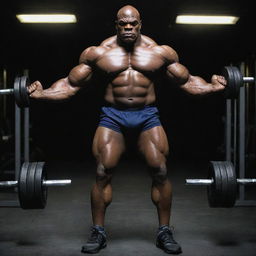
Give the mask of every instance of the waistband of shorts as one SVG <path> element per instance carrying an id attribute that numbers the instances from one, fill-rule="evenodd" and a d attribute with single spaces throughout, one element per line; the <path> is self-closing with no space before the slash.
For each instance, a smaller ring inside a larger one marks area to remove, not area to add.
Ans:
<path id="1" fill-rule="evenodd" d="M 141 107 L 130 108 L 124 107 L 116 106 L 112 104 L 107 104 L 109 103 L 103 105 L 105 106 L 102 107 L 108 107 L 116 109 L 122 111 L 137 111 L 153 107 L 157 107 L 156 104 L 151 104 L 145 105 Z"/>

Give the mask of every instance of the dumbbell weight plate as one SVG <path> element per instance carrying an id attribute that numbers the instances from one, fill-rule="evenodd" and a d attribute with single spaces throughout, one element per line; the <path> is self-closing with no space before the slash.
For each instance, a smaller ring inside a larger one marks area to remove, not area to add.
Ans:
<path id="1" fill-rule="evenodd" d="M 32 209 L 36 208 L 33 206 L 36 205 L 37 202 L 35 201 L 37 200 L 35 196 L 35 182 L 36 164 L 37 166 L 36 162 L 29 164 L 28 169 L 26 185 L 27 186 L 26 190 L 27 192 L 26 205 L 22 208 L 25 209 Z"/>
<path id="2" fill-rule="evenodd" d="M 18 182 L 18 190 L 19 200 L 21 208 L 25 209 L 28 198 L 27 193 L 27 183 L 26 183 L 28 172 L 28 163 L 24 163 L 22 166 L 19 177 Z"/>
<path id="3" fill-rule="evenodd" d="M 44 164 L 43 162 L 25 162 L 22 166 L 20 174 L 19 183 L 18 181 L 19 196 L 20 204 L 21 208 L 26 209 L 41 209 L 45 208 L 46 202 L 47 192 L 47 188 L 42 185 L 43 181 L 46 177 L 45 172 L 43 168 Z"/>
<path id="4" fill-rule="evenodd" d="M 232 163 L 228 161 L 222 161 L 224 162 L 219 161 L 217 162 L 214 161 L 210 162 L 208 178 L 213 178 L 214 182 L 209 186 L 207 188 L 208 200 L 210 207 L 226 207 L 224 208 L 232 207 L 234 206 L 236 198 L 236 191 L 237 187 L 236 176 L 234 167 Z"/>
<path id="5" fill-rule="evenodd" d="M 226 196 L 225 205 L 224 207 L 233 207 L 235 204 L 236 199 L 237 195 L 237 181 L 235 169 L 232 163 L 233 162 L 226 161 L 222 163 L 225 165 L 226 169 L 227 176 L 228 188 L 226 192 Z"/>
<path id="6" fill-rule="evenodd" d="M 232 68 L 234 77 L 235 79 L 235 89 L 237 93 L 238 96 L 240 92 L 240 88 L 244 85 L 242 73 L 240 71 L 237 67 L 233 66 Z"/>
<path id="7" fill-rule="evenodd" d="M 37 200 L 37 204 L 36 207 L 37 209 L 41 209 L 45 208 L 47 200 L 47 187 L 45 186 L 43 186 L 43 181 L 47 179 L 46 173 L 44 167 L 45 162 L 37 162 L 37 164 L 35 176 L 35 196 Z"/>
<path id="8" fill-rule="evenodd" d="M 20 77 L 17 76 L 15 79 L 14 84 L 14 95 L 15 101 L 17 105 L 18 106 L 20 106 L 18 107 L 22 106 L 22 100 L 20 94 Z"/>
<path id="9" fill-rule="evenodd" d="M 240 87 L 243 86 L 243 79 L 242 75 L 240 71 L 237 67 L 233 66 L 225 66 L 223 69 L 222 73 L 226 80 L 227 80 L 227 84 L 224 95 L 226 96 L 224 97 L 230 99 L 234 99 L 238 98 L 240 90 Z"/>
<path id="10" fill-rule="evenodd" d="M 228 197 L 230 193 L 229 192 L 228 175 L 225 162 L 216 162 L 217 167 L 218 166 L 220 173 L 221 181 L 220 179 L 221 187 L 220 196 L 220 200 L 218 203 L 217 207 L 230 207 L 228 206 L 230 203 L 228 199 L 229 199 Z"/>
<path id="11" fill-rule="evenodd" d="M 20 79 L 20 92 L 21 100 L 22 104 L 21 107 L 28 107 L 29 105 L 29 97 L 27 89 L 28 85 L 29 87 L 30 82 L 28 77 L 26 76 L 22 76 Z"/>
<path id="12" fill-rule="evenodd" d="M 27 87 L 28 87 L 30 83 L 28 78 L 27 76 L 23 76 L 21 77 L 17 77 L 15 78 L 14 87 L 14 95 L 15 101 L 18 107 L 23 108 L 28 107 L 29 105 L 29 96 L 27 91 Z"/>
<path id="13" fill-rule="evenodd" d="M 219 168 L 217 164 L 217 162 L 211 161 L 209 166 L 208 173 L 208 178 L 211 179 L 213 178 L 214 182 L 209 186 L 207 188 L 208 202 L 210 207 L 218 207 L 219 203 L 222 199 L 221 198 L 221 191 L 222 187 L 221 180 L 221 176 Z"/>

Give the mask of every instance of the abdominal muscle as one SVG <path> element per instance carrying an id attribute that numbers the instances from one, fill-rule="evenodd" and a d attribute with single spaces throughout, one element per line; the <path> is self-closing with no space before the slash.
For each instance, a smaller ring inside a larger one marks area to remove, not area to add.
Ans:
<path id="1" fill-rule="evenodd" d="M 141 73 L 132 69 L 127 69 L 121 73 L 116 77 L 108 84 L 105 96 L 105 101 L 110 104 L 117 107 L 131 108 L 138 107 L 143 107 L 147 105 L 151 104 L 155 102 L 155 98 L 154 85 L 151 80 L 150 80 L 145 76 Z"/>

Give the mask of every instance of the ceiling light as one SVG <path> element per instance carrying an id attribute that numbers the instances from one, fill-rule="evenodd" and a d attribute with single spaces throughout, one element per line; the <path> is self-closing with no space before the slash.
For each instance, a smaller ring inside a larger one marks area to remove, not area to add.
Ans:
<path id="1" fill-rule="evenodd" d="M 76 23 L 76 16 L 72 14 L 18 14 L 20 15 L 16 15 L 16 16 L 21 23 Z"/>
<path id="2" fill-rule="evenodd" d="M 176 18 L 176 23 L 179 24 L 236 24 L 237 20 L 238 22 L 239 17 L 231 16 L 222 16 L 200 15 L 178 15 Z"/>

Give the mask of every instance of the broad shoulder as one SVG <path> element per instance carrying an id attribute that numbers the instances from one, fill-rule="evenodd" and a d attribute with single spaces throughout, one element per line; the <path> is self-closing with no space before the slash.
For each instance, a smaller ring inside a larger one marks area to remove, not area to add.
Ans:
<path id="1" fill-rule="evenodd" d="M 151 38 L 147 36 L 143 35 L 141 35 L 141 42 L 142 46 L 147 47 L 152 47 L 157 45 L 157 43 Z"/>
<path id="2" fill-rule="evenodd" d="M 108 38 L 101 42 L 100 46 L 102 47 L 111 48 L 116 47 L 117 45 L 117 36 L 115 35 L 116 36 L 112 36 Z"/>
<path id="3" fill-rule="evenodd" d="M 116 36 L 113 36 L 106 39 L 98 46 L 91 46 L 87 48 L 81 53 L 79 61 L 81 63 L 90 64 L 88 63 L 93 62 L 103 54 L 110 49 L 116 46 Z"/>
<path id="4" fill-rule="evenodd" d="M 179 61 L 179 59 L 178 55 L 174 49 L 167 45 L 157 45 L 152 48 L 153 50 L 154 51 L 159 54 L 163 57 L 164 57 L 166 61 L 170 63 L 177 62 Z"/>
<path id="5" fill-rule="evenodd" d="M 161 55 L 165 60 L 166 62 L 170 63 L 177 62 L 179 61 L 178 56 L 175 50 L 169 46 L 167 45 L 159 45 L 151 38 L 147 36 L 143 35 L 142 36 L 142 46 L 148 48 L 149 48 L 156 53 Z"/>

